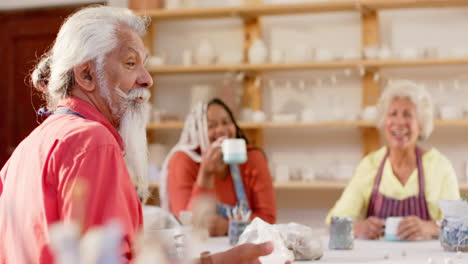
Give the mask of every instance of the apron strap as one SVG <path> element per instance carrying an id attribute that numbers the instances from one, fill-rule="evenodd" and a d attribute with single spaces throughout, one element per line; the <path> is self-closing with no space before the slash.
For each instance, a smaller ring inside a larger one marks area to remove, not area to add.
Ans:
<path id="1" fill-rule="evenodd" d="M 237 204 L 235 204 L 243 209 L 241 210 L 250 210 L 248 203 L 248 201 L 239 168 L 237 164 L 231 164 L 230 166 L 230 170 L 233 182 L 237 200 Z M 226 219 L 228 219 L 228 212 L 226 211 L 231 211 L 231 213 L 234 206 L 227 205 L 222 203 L 217 203 L 216 207 L 217 214 Z"/>
<path id="2" fill-rule="evenodd" d="M 381 180 L 385 164 L 386 161 L 389 155 L 389 150 L 387 149 L 386 153 L 380 164 L 376 177 L 374 181 L 373 189 L 372 189 L 370 201 L 368 206 L 367 215 L 368 216 L 369 216 L 375 205 L 376 201 Z"/>

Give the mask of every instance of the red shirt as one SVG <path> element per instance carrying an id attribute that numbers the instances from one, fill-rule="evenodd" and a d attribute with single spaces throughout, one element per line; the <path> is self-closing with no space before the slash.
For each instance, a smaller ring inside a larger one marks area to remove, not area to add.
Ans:
<path id="1" fill-rule="evenodd" d="M 192 160 L 188 155 L 180 151 L 174 154 L 168 164 L 168 192 L 171 212 L 177 216 L 183 210 L 189 210 L 193 201 L 201 194 L 213 194 L 219 202 L 233 206 L 237 204 L 237 199 L 233 182 L 230 172 L 224 179 L 215 176 L 214 189 L 203 189 L 196 184 L 196 181 L 200 164 Z M 274 193 L 272 181 L 267 164 L 263 154 L 260 150 L 253 149 L 248 151 L 248 159 L 246 163 L 239 165 L 245 191 L 249 202 L 249 206 L 252 211 L 251 219 L 258 217 L 272 224 L 276 222 L 276 209 Z"/>
<path id="2" fill-rule="evenodd" d="M 80 222 L 84 232 L 94 226 L 102 225 L 113 219 L 118 220 L 123 228 L 124 238 L 122 245 L 122 254 L 125 259 L 132 259 L 131 246 L 136 234 L 143 225 L 141 205 L 124 162 L 122 138 L 110 123 L 96 108 L 78 98 L 69 98 L 62 101 L 59 106 L 64 106 L 80 114 L 83 118 L 73 115 L 53 115 L 48 118 L 21 142 L 0 172 L 0 263 L 54 263 L 48 248 L 49 238 L 48 227 L 55 222 L 72 220 Z M 84 193 L 79 200 L 75 194 L 81 185 Z"/>

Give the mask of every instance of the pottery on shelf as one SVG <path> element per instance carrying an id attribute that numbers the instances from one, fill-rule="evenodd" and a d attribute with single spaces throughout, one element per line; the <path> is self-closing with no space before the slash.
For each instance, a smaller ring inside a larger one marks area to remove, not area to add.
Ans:
<path id="1" fill-rule="evenodd" d="M 284 62 L 284 58 L 283 53 L 281 50 L 277 49 L 272 49 L 270 53 L 270 62 L 275 64 L 279 63 L 283 63 Z"/>
<path id="2" fill-rule="evenodd" d="M 242 52 L 238 51 L 225 51 L 220 54 L 218 58 L 218 63 L 221 64 L 241 64 L 243 60 L 243 56 Z"/>
<path id="3" fill-rule="evenodd" d="M 249 49 L 248 53 L 248 57 L 249 63 L 254 64 L 261 64 L 266 62 L 268 54 L 266 46 L 264 42 L 260 39 L 256 39 L 252 44 Z"/>
<path id="4" fill-rule="evenodd" d="M 200 43 L 194 55 L 195 60 L 196 64 L 201 65 L 208 65 L 213 64 L 216 56 L 215 54 L 215 50 L 213 44 L 207 39 L 203 39 Z"/>

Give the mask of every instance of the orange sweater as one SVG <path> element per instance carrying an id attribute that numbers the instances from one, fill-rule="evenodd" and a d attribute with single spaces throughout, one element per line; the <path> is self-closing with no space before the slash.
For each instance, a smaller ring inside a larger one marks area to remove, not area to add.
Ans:
<path id="1" fill-rule="evenodd" d="M 192 202 L 201 194 L 213 194 L 219 202 L 229 205 L 235 206 L 237 202 L 234 186 L 230 172 L 226 178 L 215 177 L 214 189 L 203 189 L 196 184 L 196 180 L 200 164 L 192 160 L 186 153 L 178 151 L 174 154 L 168 164 L 168 192 L 170 203 L 170 210 L 174 215 L 179 216 L 179 211 L 189 210 Z M 246 163 L 239 165 L 246 194 L 249 202 L 249 206 L 252 211 L 251 219 L 258 217 L 272 224 L 276 222 L 276 206 L 271 176 L 266 161 L 262 152 L 256 149 L 252 149 L 248 151 L 248 159 Z"/>

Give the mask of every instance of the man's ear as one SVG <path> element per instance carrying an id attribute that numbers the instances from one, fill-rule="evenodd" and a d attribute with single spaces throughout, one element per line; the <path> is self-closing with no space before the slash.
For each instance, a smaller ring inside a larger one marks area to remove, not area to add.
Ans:
<path id="1" fill-rule="evenodd" d="M 80 89 L 84 91 L 84 92 L 91 93 L 95 91 L 97 87 L 97 80 L 95 74 L 95 65 L 93 62 L 89 61 L 75 67 L 73 69 L 75 81 L 78 85 Z"/>

